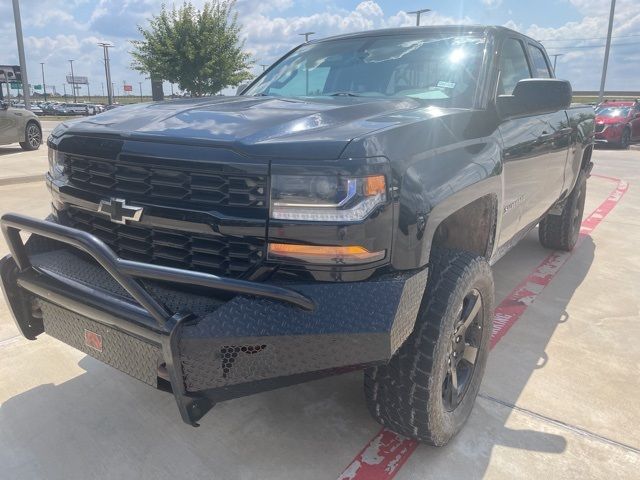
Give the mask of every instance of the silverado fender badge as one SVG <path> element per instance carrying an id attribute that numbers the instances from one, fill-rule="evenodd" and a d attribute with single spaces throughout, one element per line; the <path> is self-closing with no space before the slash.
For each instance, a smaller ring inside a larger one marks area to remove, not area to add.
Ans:
<path id="1" fill-rule="evenodd" d="M 136 222 L 140 220 L 143 213 L 143 207 L 133 206 L 127 205 L 125 200 L 116 198 L 111 198 L 107 200 L 101 200 L 98 208 L 98 212 L 108 215 L 113 222 L 123 224 L 134 221 Z"/>

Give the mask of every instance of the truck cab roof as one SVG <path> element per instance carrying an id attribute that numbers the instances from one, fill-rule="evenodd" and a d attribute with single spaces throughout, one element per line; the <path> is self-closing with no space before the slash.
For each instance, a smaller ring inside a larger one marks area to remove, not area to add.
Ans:
<path id="1" fill-rule="evenodd" d="M 482 36 L 492 34 L 496 36 L 511 36 L 526 37 L 526 36 L 514 30 L 502 26 L 480 25 L 437 25 L 437 26 L 403 27 L 379 29 L 343 34 L 310 41 L 309 43 L 320 43 L 340 39 L 371 37 L 382 36 L 408 35 L 429 34 L 443 34 L 441 35 L 454 34 L 458 35 L 462 34 Z M 540 43 L 531 38 L 534 43 Z"/>

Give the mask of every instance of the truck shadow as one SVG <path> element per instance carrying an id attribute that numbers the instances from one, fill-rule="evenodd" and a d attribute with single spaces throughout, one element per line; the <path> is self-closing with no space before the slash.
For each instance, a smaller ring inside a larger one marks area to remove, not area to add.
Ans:
<path id="1" fill-rule="evenodd" d="M 243 479 L 252 478 L 335 479 L 380 427 L 371 420 L 364 404 L 361 374 L 357 372 L 221 403 L 203 418 L 201 427 L 196 429 L 181 423 L 172 395 L 156 391 L 87 356 L 78 363 L 86 372 L 58 385 L 44 384 L 8 399 L 0 408 L 0 458 L 6 478 L 52 479 L 119 478 L 155 479 L 200 478 Z M 589 271 L 596 248 L 591 238 L 586 238 L 580 247 L 579 261 L 573 256 L 570 275 L 564 275 L 562 282 L 554 281 L 546 288 L 554 293 L 545 297 L 545 319 L 513 362 L 517 372 L 492 395 L 483 392 L 466 427 L 446 448 L 418 447 L 410 464 L 421 472 L 421 478 L 441 478 L 446 475 L 459 473 L 460 478 L 482 478 L 496 446 L 560 455 L 568 444 L 564 436 L 509 422 L 514 410 L 494 400 L 510 405 L 515 405 L 533 373 L 545 366 L 547 346 L 559 324 L 569 320 L 565 307 Z M 534 246 L 526 240 L 496 265 L 496 278 L 514 273 L 507 269 L 517 263 L 518 255 L 529 255 Z M 493 375 L 491 362 L 486 375 Z"/>

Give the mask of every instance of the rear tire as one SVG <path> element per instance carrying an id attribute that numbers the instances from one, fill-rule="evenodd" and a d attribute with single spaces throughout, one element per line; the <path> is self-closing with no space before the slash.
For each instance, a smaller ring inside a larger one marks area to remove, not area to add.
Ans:
<path id="1" fill-rule="evenodd" d="M 587 177 L 585 173 L 581 172 L 574 188 L 569 196 L 566 200 L 560 214 L 548 214 L 539 222 L 539 242 L 546 248 L 565 251 L 571 251 L 576 245 L 579 235 L 584 209 L 586 194 L 586 183 Z"/>
<path id="2" fill-rule="evenodd" d="M 23 150 L 30 151 L 37 150 L 40 146 L 42 142 L 42 133 L 40 128 L 36 122 L 30 120 L 25 128 L 25 142 L 20 142 L 20 145 Z"/>
<path id="3" fill-rule="evenodd" d="M 429 280 L 414 330 L 388 364 L 365 370 L 365 391 L 368 409 L 378 422 L 396 432 L 424 443 L 439 446 L 445 445 L 463 426 L 470 414 L 485 370 L 493 321 L 494 283 L 491 270 L 485 259 L 463 251 L 438 249 L 431 252 Z"/>

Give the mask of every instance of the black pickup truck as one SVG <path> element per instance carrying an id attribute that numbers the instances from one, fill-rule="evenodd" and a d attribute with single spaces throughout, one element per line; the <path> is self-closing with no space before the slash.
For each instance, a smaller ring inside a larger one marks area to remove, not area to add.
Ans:
<path id="1" fill-rule="evenodd" d="M 11 252 L 0 264 L 3 289 L 21 333 L 31 340 L 44 332 L 157 388 L 172 392 L 185 422 L 194 425 L 217 401 L 363 368 L 367 405 L 377 421 L 400 433 L 431 444 L 443 445 L 458 431 L 470 413 L 485 369 L 492 326 L 494 291 L 491 266 L 537 224 L 542 245 L 554 249 L 572 250 L 578 237 L 593 146 L 594 114 L 590 107 L 571 106 L 571 84 L 556 79 L 542 45 L 516 32 L 500 27 L 453 27 L 391 29 L 351 34 L 307 43 L 286 54 L 236 97 L 201 98 L 125 107 L 80 121 L 60 124 L 48 139 L 50 169 L 46 179 L 52 198 L 52 215 L 44 221 L 7 212 L 0 222 Z M 26 243 L 20 233 L 32 233 Z"/>

